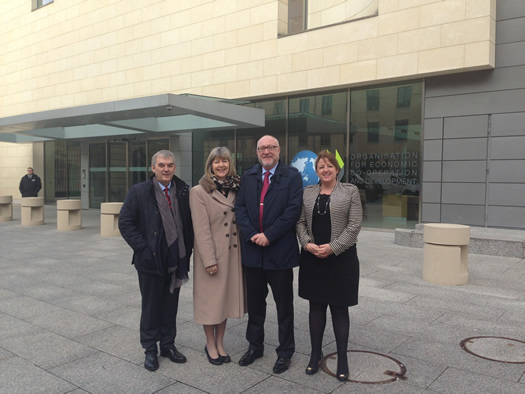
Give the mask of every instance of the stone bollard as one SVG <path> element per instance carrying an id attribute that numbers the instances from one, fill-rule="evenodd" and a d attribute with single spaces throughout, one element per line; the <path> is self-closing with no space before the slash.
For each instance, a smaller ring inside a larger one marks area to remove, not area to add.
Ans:
<path id="1" fill-rule="evenodd" d="M 0 196 L 0 222 L 10 221 L 13 219 L 13 215 L 12 196 L 10 195 L 8 196 Z"/>
<path id="2" fill-rule="evenodd" d="M 57 200 L 57 231 L 71 231 L 80 230 L 82 227 L 81 200 Z"/>
<path id="3" fill-rule="evenodd" d="M 470 240 L 470 226 L 453 224 L 435 223 L 425 224 L 423 233 L 424 243 L 424 254 L 423 279 L 428 282 L 445 285 L 460 285 L 468 283 L 468 247 Z"/>
<path id="4" fill-rule="evenodd" d="M 21 226 L 35 226 L 44 224 L 44 197 L 25 197 L 21 199 Z"/>
<path id="5" fill-rule="evenodd" d="M 101 236 L 106 237 L 120 236 L 120 232 L 118 226 L 119 215 L 123 204 L 122 202 L 109 202 L 107 203 L 101 203 L 101 217 L 100 221 L 101 231 Z"/>

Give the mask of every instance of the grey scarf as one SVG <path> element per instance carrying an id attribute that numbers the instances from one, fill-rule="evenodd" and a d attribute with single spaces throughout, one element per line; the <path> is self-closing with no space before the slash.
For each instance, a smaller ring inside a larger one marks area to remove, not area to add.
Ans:
<path id="1" fill-rule="evenodd" d="M 179 260 L 186 258 L 186 252 L 183 235 L 181 218 L 176 193 L 176 188 L 173 181 L 170 194 L 171 204 L 171 210 L 165 195 L 156 178 L 153 178 L 154 183 L 155 195 L 161 216 L 167 243 L 169 250 L 171 245 L 177 242 L 179 254 Z M 172 259 L 168 259 L 168 273 L 172 273 L 172 279 L 170 287 L 170 292 L 173 293 L 174 289 L 180 287 L 188 280 L 187 273 L 180 273 L 183 275 L 177 275 L 177 271 L 178 267 L 177 262 Z"/>

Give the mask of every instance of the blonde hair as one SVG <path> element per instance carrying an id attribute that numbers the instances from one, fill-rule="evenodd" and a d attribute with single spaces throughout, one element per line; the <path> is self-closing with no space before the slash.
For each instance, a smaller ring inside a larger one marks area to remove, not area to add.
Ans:
<path id="1" fill-rule="evenodd" d="M 230 150 L 226 147 L 215 147 L 210 153 L 207 159 L 205 166 L 205 174 L 210 178 L 214 175 L 212 168 L 213 161 L 217 158 L 223 159 L 227 159 L 229 163 L 229 170 L 227 176 L 231 176 L 236 175 L 236 170 L 233 164 L 232 156 Z"/>

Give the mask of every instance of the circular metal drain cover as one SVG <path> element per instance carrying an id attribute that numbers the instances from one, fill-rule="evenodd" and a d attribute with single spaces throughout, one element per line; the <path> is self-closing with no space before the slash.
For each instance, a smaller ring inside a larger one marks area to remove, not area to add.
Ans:
<path id="1" fill-rule="evenodd" d="M 488 336 L 481 336 L 477 337 L 472 337 L 462 340 L 460 344 L 462 349 L 478 357 L 493 361 L 508 363 L 525 364 L 525 342 L 511 338 Z"/>
<path id="2" fill-rule="evenodd" d="M 349 356 L 349 367 L 350 371 L 349 382 L 365 384 L 381 384 L 394 382 L 398 380 L 407 380 L 406 374 L 407 370 L 404 364 L 393 358 L 382 354 L 368 351 L 348 350 Z M 332 353 L 325 356 L 321 361 L 320 367 L 326 373 L 334 377 L 336 376 L 337 366 L 337 353 Z"/>

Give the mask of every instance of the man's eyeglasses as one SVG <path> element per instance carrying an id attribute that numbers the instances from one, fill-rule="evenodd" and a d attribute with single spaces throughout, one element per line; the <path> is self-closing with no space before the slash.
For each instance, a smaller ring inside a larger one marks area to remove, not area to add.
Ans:
<path id="1" fill-rule="evenodd" d="M 270 151 L 268 152 L 273 152 L 279 146 L 271 145 L 270 146 L 266 146 L 258 147 L 256 150 L 261 153 L 265 151 L 266 150 Z"/>

